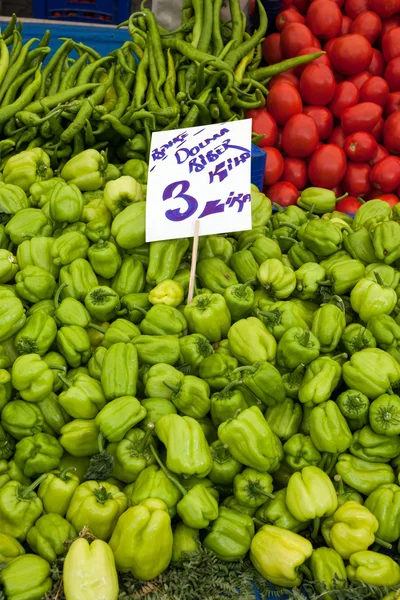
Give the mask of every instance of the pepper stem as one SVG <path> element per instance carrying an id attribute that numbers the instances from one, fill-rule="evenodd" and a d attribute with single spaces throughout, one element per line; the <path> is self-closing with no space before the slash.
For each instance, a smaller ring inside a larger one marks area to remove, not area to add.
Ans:
<path id="1" fill-rule="evenodd" d="M 150 444 L 150 448 L 153 455 L 161 469 L 167 477 L 177 488 L 181 493 L 182 493 L 184 497 L 188 492 L 180 483 L 166 468 L 162 462 L 152 444 Z"/>
<path id="2" fill-rule="evenodd" d="M 296 239 L 288 236 L 280 236 L 279 239 L 282 240 L 286 240 L 292 242 L 294 244 L 300 243 Z"/>
<path id="3" fill-rule="evenodd" d="M 163 384 L 169 389 L 175 393 L 179 393 L 180 389 L 180 386 L 175 386 L 166 381 L 163 381 Z"/>
<path id="4" fill-rule="evenodd" d="M 285 211 L 284 210 L 282 206 L 275 202 L 273 202 L 272 205 L 276 208 L 277 212 L 281 213 Z"/>
<path id="5" fill-rule="evenodd" d="M 29 495 L 47 478 L 47 474 L 43 474 L 31 484 L 27 487 L 26 487 L 19 492 L 19 498 L 24 499 L 29 499 Z"/>
<path id="6" fill-rule="evenodd" d="M 311 570 L 304 564 L 303 564 L 299 566 L 297 570 L 303 574 L 308 581 L 313 581 L 313 578 Z"/>
<path id="7" fill-rule="evenodd" d="M 337 485 L 336 488 L 337 492 L 339 495 L 344 494 L 345 489 L 344 488 L 344 484 L 342 478 L 339 474 L 336 474 L 333 478 Z"/>
<path id="8" fill-rule="evenodd" d="M 386 286 L 385 286 L 384 282 L 379 272 L 375 270 L 373 272 L 375 277 L 378 284 L 383 287 L 388 287 Z"/>
<path id="9" fill-rule="evenodd" d="M 63 375 L 59 373 L 57 374 L 59 378 L 64 384 L 65 385 L 69 388 L 73 386 L 73 383 Z"/>
<path id="10" fill-rule="evenodd" d="M 62 283 L 58 288 L 54 297 L 54 305 L 57 310 L 59 306 L 59 299 L 61 292 L 69 285 L 66 283 Z"/>
<path id="11" fill-rule="evenodd" d="M 69 466 L 68 466 L 60 472 L 57 476 L 59 478 L 64 482 L 68 480 L 68 478 L 67 476 L 69 472 L 76 472 L 77 469 L 75 467 Z"/>
<path id="12" fill-rule="evenodd" d="M 147 430 L 145 433 L 145 435 L 138 446 L 137 447 L 139 452 L 143 452 L 144 449 L 148 443 L 149 439 L 152 435 L 154 431 L 154 424 L 150 422 L 146 426 Z"/>
<path id="13" fill-rule="evenodd" d="M 251 373 L 255 373 L 257 371 L 257 367 L 251 366 L 252 365 L 248 365 L 246 366 L 242 366 L 237 368 L 233 370 L 233 373 L 238 373 L 243 371 L 247 371 Z"/>
<path id="14" fill-rule="evenodd" d="M 379 544 L 378 545 L 390 550 L 392 548 L 392 544 L 389 543 L 378 537 L 375 537 L 375 543 Z"/>
<path id="15" fill-rule="evenodd" d="M 348 358 L 348 354 L 346 353 L 342 353 L 337 355 L 333 357 L 332 356 L 332 361 L 333 360 L 337 361 L 342 359 L 346 359 Z"/>
<path id="16" fill-rule="evenodd" d="M 129 310 L 136 310 L 138 311 L 145 316 L 146 316 L 148 311 L 144 309 L 143 308 L 136 305 L 132 305 L 131 309 Z"/>
<path id="17" fill-rule="evenodd" d="M 290 377 L 289 379 L 291 382 L 296 380 L 298 375 L 305 369 L 305 365 L 304 363 L 300 363 L 290 375 Z"/>
<path id="18" fill-rule="evenodd" d="M 107 330 L 107 329 L 97 325 L 91 322 L 90 322 L 87 327 L 89 328 L 96 329 L 94 330 L 101 332 L 99 333 L 105 334 Z"/>
<path id="19" fill-rule="evenodd" d="M 341 196 L 337 198 L 336 197 L 335 203 L 337 203 L 342 200 L 348 196 L 348 193 L 346 193 Z"/>
<path id="20" fill-rule="evenodd" d="M 230 391 L 232 389 L 242 384 L 242 381 L 240 380 L 236 380 L 231 382 L 221 390 L 220 394 L 224 396 L 228 394 Z"/>
<path id="21" fill-rule="evenodd" d="M 104 450 L 104 435 L 100 432 L 98 435 L 98 441 L 99 453 L 103 452 Z"/>
<path id="22" fill-rule="evenodd" d="M 245 292 L 247 288 L 248 287 L 256 282 L 254 278 L 251 279 L 242 284 L 237 287 L 237 292 L 235 292 L 239 295 L 244 295 Z"/>
<path id="23" fill-rule="evenodd" d="M 320 517 L 316 517 L 313 522 L 313 529 L 311 535 L 312 539 L 314 539 L 315 540 L 317 538 L 320 526 Z"/>
<path id="24" fill-rule="evenodd" d="M 253 519 L 252 519 L 255 524 L 262 526 L 266 525 L 266 522 L 264 522 L 261 520 L 257 518 L 253 517 Z"/>

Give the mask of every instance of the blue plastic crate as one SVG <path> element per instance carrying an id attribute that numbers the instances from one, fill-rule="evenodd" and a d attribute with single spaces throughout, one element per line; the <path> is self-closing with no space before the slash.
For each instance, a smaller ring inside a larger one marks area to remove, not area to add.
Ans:
<path id="1" fill-rule="evenodd" d="M 267 157 L 267 152 L 266 152 L 254 144 L 252 144 L 251 167 L 251 183 L 255 185 L 262 191 L 263 187 L 264 176 L 265 168 Z"/>
<path id="2" fill-rule="evenodd" d="M 109 24 L 118 24 L 128 19 L 131 11 L 132 0 L 32 0 L 33 18 L 90 23 Z"/>

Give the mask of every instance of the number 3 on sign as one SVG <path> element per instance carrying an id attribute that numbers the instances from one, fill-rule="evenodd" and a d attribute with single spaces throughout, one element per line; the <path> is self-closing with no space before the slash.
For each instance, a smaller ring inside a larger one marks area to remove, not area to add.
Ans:
<path id="1" fill-rule="evenodd" d="M 185 193 L 189 190 L 190 186 L 188 181 L 183 180 L 168 185 L 165 189 L 163 195 L 163 201 L 172 200 L 170 199 L 186 201 L 187 207 L 183 213 L 179 208 L 165 210 L 165 215 L 167 219 L 173 222 L 178 222 L 183 221 L 193 216 L 196 212 L 198 208 L 198 202 L 194 197 Z M 224 212 L 226 206 L 230 208 L 238 203 L 238 213 L 242 212 L 245 203 L 251 202 L 251 195 L 240 193 L 235 195 L 235 192 L 231 192 L 227 199 L 224 201 L 220 199 L 207 201 L 202 212 L 198 217 L 200 219 L 207 216 Z"/>

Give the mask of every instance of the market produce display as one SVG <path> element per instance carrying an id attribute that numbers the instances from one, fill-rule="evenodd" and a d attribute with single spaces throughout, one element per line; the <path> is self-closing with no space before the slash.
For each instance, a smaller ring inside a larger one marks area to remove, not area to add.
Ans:
<path id="1" fill-rule="evenodd" d="M 283 205 L 295 204 L 301 191 L 309 185 L 334 189 L 340 202 L 339 209 L 354 214 L 360 205 L 359 198 L 370 199 L 381 198 L 392 205 L 399 201 L 400 193 L 400 47 L 400 3 L 396 0 L 283 0 L 283 10 L 276 18 L 277 32 L 268 36 L 263 45 L 263 55 L 270 67 L 282 60 L 296 60 L 322 49 L 326 52 L 309 65 L 295 67 L 273 78 L 267 85 L 269 91 L 265 108 L 247 111 L 246 116 L 253 118 L 253 130 L 264 137 L 259 143 L 267 152 L 268 157 L 264 178 L 265 192 L 270 199 Z"/>
<path id="2" fill-rule="evenodd" d="M 50 156 L 52 167 L 60 170 L 68 159 L 85 149 L 108 150 L 110 161 L 119 162 L 134 158 L 144 159 L 149 155 L 151 132 L 243 118 L 247 109 L 265 105 L 266 83 L 273 76 L 297 65 L 310 62 L 321 53 L 292 60 L 268 67 L 259 67 L 262 57 L 262 43 L 267 27 L 267 16 L 259 1 L 260 25 L 251 37 L 247 32 L 238 1 L 231 1 L 232 23 L 226 24 L 220 20 L 221 1 L 206 3 L 198 2 L 182 11 L 182 26 L 175 32 L 169 32 L 158 25 L 152 12 L 145 7 L 138 15 L 132 14 L 127 24 L 132 40 L 104 57 L 81 42 L 65 39 L 61 47 L 45 62 L 46 56 L 51 52 L 49 29 L 33 50 L 32 46 L 39 40 L 32 39 L 23 46 L 15 15 L 0 39 L 0 149 L 2 158 L 24 149 L 42 148 Z"/>
<path id="3" fill-rule="evenodd" d="M 228 564 L 251 560 L 258 581 L 289 589 L 308 583 L 316 594 L 336 587 L 353 593 L 353 582 L 379 597 L 400 585 L 400 568 L 395 559 L 379 552 L 379 548 L 394 549 L 399 537 L 400 380 L 399 245 L 400 211 L 380 199 L 366 202 L 353 218 L 334 210 L 334 192 L 306 189 L 296 205 L 272 212 L 272 202 L 252 186 L 252 230 L 200 238 L 194 299 L 187 302 L 192 239 L 145 243 L 145 203 L 148 165 L 135 158 L 120 166 L 122 176 L 107 182 L 102 156 L 95 148 L 76 155 L 54 178 L 47 153 L 38 148 L 14 155 L 5 162 L 0 187 L 1 224 L 0 389 L 1 412 L 0 553 L 6 566 L 0 573 L 0 580 L 7 598 L 37 599 L 52 591 L 51 564 L 62 570 L 65 599 L 93 598 L 118 599 L 118 573 L 148 587 L 172 565 L 176 569 L 203 555 Z M 62 589 L 58 578 L 54 595 L 59 599 Z"/>

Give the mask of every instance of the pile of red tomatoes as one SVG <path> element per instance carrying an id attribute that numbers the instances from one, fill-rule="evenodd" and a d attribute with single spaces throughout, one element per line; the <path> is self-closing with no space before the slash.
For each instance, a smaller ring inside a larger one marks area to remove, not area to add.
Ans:
<path id="1" fill-rule="evenodd" d="M 264 59 L 270 64 L 323 50 L 324 54 L 309 65 L 302 65 L 275 77 L 269 83 L 269 93 L 265 107 L 249 111 L 247 116 L 253 118 L 253 132 L 265 135 L 259 145 L 268 153 L 264 182 L 265 192 L 273 201 L 283 205 L 295 203 L 301 190 L 309 185 L 333 189 L 338 197 L 347 192 L 348 196 L 337 209 L 354 213 L 360 205 L 358 197 L 365 199 L 380 198 L 393 204 L 399 201 L 400 193 L 400 0 L 284 0 L 284 9 L 276 18 L 277 33 L 267 36 L 263 48 Z"/>

